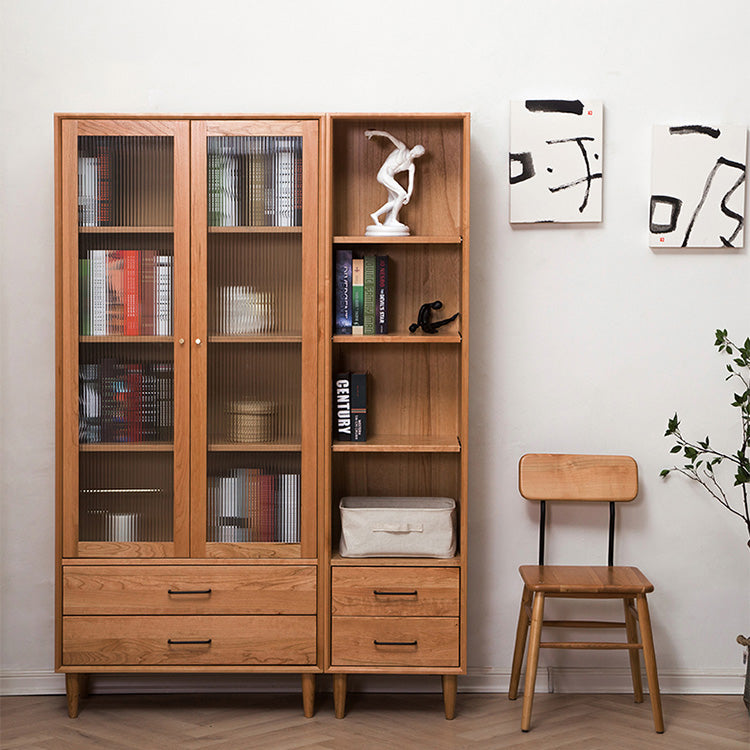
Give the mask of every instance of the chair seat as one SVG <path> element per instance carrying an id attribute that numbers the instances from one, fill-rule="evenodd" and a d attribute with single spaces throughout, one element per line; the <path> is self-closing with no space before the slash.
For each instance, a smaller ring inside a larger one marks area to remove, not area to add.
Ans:
<path id="1" fill-rule="evenodd" d="M 534 592 L 563 595 L 610 595 L 614 597 L 651 593 L 655 588 L 637 567 L 625 566 L 583 566 L 561 565 L 523 565 L 518 569 L 526 587 Z"/>

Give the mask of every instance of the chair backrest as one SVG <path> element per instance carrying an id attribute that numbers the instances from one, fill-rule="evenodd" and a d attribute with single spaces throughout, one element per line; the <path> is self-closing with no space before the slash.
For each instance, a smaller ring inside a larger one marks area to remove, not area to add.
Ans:
<path id="1" fill-rule="evenodd" d="M 610 509 L 608 565 L 613 565 L 615 517 L 615 503 L 632 501 L 638 494 L 638 474 L 636 461 L 629 456 L 582 455 L 577 454 L 526 454 L 519 460 L 519 492 L 527 500 L 540 501 L 539 565 L 544 564 L 544 542 L 546 522 L 546 501 L 608 502 Z"/>

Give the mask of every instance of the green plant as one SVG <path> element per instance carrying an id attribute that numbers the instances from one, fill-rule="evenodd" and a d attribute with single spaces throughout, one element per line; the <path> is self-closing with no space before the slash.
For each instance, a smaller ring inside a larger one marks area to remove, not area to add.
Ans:
<path id="1" fill-rule="evenodd" d="M 721 452 L 711 446 L 708 435 L 704 441 L 691 442 L 682 435 L 677 413 L 669 420 L 665 436 L 675 438 L 675 443 L 670 452 L 674 454 L 682 453 L 687 463 L 662 470 L 660 476 L 666 477 L 673 472 L 681 474 L 703 486 L 722 506 L 743 520 L 748 533 L 748 544 L 750 548 L 750 516 L 748 510 L 748 485 L 750 481 L 750 457 L 748 451 L 750 444 L 750 338 L 746 339 L 743 345 L 739 346 L 729 339 L 726 330 L 717 330 L 715 346 L 732 359 L 725 367 L 729 373 L 725 380 L 739 380 L 742 384 L 739 393 L 735 393 L 732 405 L 740 410 L 741 440 L 739 449 L 734 454 Z M 734 478 L 734 488 L 740 487 L 741 503 L 738 511 L 736 502 L 729 498 L 731 491 L 725 490 L 716 474 L 717 468 L 724 462 L 731 467 Z"/>

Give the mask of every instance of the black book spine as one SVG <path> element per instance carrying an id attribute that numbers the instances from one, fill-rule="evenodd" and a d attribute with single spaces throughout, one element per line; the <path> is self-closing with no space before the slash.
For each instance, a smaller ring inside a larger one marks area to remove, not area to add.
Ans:
<path id="1" fill-rule="evenodd" d="M 376 290 L 375 313 L 375 330 L 376 334 L 388 334 L 388 325 L 387 321 L 388 313 L 388 255 L 380 255 L 376 257 Z"/>
<path id="2" fill-rule="evenodd" d="M 365 442 L 367 439 L 367 373 L 351 373 L 350 381 L 351 383 L 351 405 L 352 433 L 351 440 L 357 442 Z"/>
<path id="3" fill-rule="evenodd" d="M 333 416 L 334 426 L 334 436 L 336 440 L 343 441 L 352 441 L 351 386 L 350 373 L 342 373 L 335 376 L 334 381 L 334 392 L 333 396 L 334 412 Z"/>

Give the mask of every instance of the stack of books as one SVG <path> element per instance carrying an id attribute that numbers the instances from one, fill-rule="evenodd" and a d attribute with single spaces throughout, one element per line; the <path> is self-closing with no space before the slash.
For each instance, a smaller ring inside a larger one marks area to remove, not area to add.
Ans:
<path id="1" fill-rule="evenodd" d="M 208 137 L 207 171 L 208 175 L 208 226 L 302 226 L 302 137 L 240 136 Z"/>
<path id="2" fill-rule="evenodd" d="M 388 255 L 366 255 L 362 257 L 354 257 L 353 251 L 346 249 L 337 249 L 335 253 L 334 282 L 334 330 L 334 334 L 371 335 L 388 333 Z"/>
<path id="3" fill-rule="evenodd" d="M 300 539 L 300 475 L 295 473 L 270 473 L 256 468 L 239 468 L 208 477 L 207 496 L 207 542 L 261 542 L 298 543 Z"/>
<path id="4" fill-rule="evenodd" d="M 79 335 L 156 335 L 169 336 L 172 332 L 172 322 L 173 256 L 150 250 L 115 250 L 93 249 L 84 252 L 79 261 Z"/>
<path id="5" fill-rule="evenodd" d="M 83 444 L 98 443 L 171 442 L 173 434 L 173 368 L 171 362 L 124 362 L 109 358 L 104 358 L 97 362 L 79 364 L 79 442 Z"/>
<path id="6" fill-rule="evenodd" d="M 367 438 L 367 373 L 346 372 L 336 375 L 334 379 L 333 408 L 334 439 L 341 441 L 366 442 Z"/>

